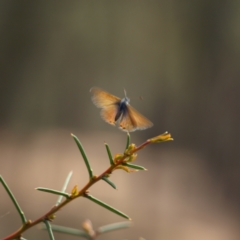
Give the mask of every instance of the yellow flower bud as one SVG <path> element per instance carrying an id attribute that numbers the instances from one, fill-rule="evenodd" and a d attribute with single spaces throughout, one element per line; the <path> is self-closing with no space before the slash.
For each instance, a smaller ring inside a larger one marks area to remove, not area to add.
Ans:
<path id="1" fill-rule="evenodd" d="M 167 132 L 164 133 L 160 135 L 155 137 L 148 140 L 149 141 L 152 143 L 156 143 L 170 141 L 174 139 L 172 137 L 171 139 L 171 134 Z"/>
<path id="2" fill-rule="evenodd" d="M 135 149 L 136 149 L 136 145 L 132 143 L 132 145 L 131 143 L 125 151 L 126 156 L 127 155 L 132 153 L 131 152 Z"/>
<path id="3" fill-rule="evenodd" d="M 117 163 L 118 161 L 119 160 L 120 160 L 125 156 L 122 154 L 115 154 L 114 158 L 114 162 Z"/>
<path id="4" fill-rule="evenodd" d="M 124 162 L 131 162 L 135 161 L 136 157 L 137 159 L 137 154 L 133 153 L 135 154 L 132 154 L 128 157 L 126 158 Z"/>
<path id="5" fill-rule="evenodd" d="M 72 190 L 71 192 L 72 196 L 77 196 L 78 194 L 78 187 L 79 186 L 75 185 Z"/>

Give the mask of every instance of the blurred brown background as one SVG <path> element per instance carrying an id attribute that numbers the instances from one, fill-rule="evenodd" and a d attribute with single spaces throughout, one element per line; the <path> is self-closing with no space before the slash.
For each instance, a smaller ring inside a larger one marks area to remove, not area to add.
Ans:
<path id="1" fill-rule="evenodd" d="M 127 91 L 133 106 L 154 122 L 153 129 L 131 133 L 132 141 L 139 144 L 148 138 L 168 130 L 176 141 L 148 147 L 140 152 L 136 163 L 146 167 L 149 171 L 130 174 L 119 171 L 112 175 L 112 179 L 118 187 L 117 192 L 104 183 L 99 183 L 90 190 L 92 194 L 129 215 L 133 219 L 134 227 L 103 236 L 98 239 L 138 239 L 142 237 L 153 240 L 199 240 L 236 240 L 240 238 L 239 221 L 240 215 L 239 132 L 240 112 L 238 107 L 240 98 L 240 1 L 234 1 L 38 1 L 16 1 L 6 0 L 0 2 L 0 57 L 1 61 L 0 68 L 0 172 L 17 198 L 28 219 L 34 220 L 52 207 L 57 197 L 33 190 L 38 186 L 60 189 L 69 171 L 74 170 L 68 191 L 76 184 L 83 186 L 87 180 L 87 172 L 70 132 L 76 134 L 82 142 L 92 163 L 95 174 L 100 173 L 109 165 L 103 142 L 109 143 L 113 153 L 122 152 L 126 138 L 124 133 L 102 121 L 97 108 L 91 103 L 89 89 L 93 86 L 98 86 L 122 98 L 124 87 Z M 58 213 L 55 224 L 78 228 L 85 219 L 91 219 L 95 227 L 124 220 L 112 213 L 84 199 L 79 199 Z M 21 221 L 4 189 L 0 186 L 0 239 L 19 228 Z M 23 234 L 26 239 L 49 239 L 45 231 L 35 228 Z M 76 239 L 62 234 L 56 234 L 56 239 Z M 139 96 L 145 98 L 141 102 Z"/>

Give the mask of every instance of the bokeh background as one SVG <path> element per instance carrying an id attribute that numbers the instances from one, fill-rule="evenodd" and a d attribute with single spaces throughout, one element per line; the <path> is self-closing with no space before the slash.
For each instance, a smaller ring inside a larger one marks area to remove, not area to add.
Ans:
<path id="1" fill-rule="evenodd" d="M 126 134 L 102 121 L 97 108 L 91 102 L 89 90 L 92 86 L 98 86 L 122 98 L 124 87 L 127 91 L 133 106 L 155 123 L 152 129 L 131 133 L 132 141 L 138 145 L 149 138 L 166 131 L 171 133 L 175 141 L 151 146 L 140 152 L 136 164 L 145 166 L 149 171 L 130 174 L 118 170 L 112 177 L 118 188 L 117 192 L 104 183 L 99 183 L 90 190 L 92 194 L 129 215 L 133 220 L 133 227 L 103 236 L 98 239 L 144 239 L 187 240 L 236 240 L 240 238 L 239 221 L 240 216 L 239 131 L 240 113 L 239 109 L 240 93 L 240 2 L 232 0 L 156 1 L 20 1 L 2 0 L 0 4 L 0 75 L 0 172 L 17 198 L 28 219 L 36 219 L 52 207 L 56 200 L 56 196 L 36 191 L 35 187 L 61 188 L 68 173 L 73 169 L 73 175 L 68 191 L 76 184 L 83 186 L 87 180 L 87 171 L 70 133 L 76 134 L 83 143 L 96 175 L 100 173 L 109 165 L 103 142 L 108 142 L 114 154 L 123 151 L 126 141 Z M 84 219 L 91 219 L 95 228 L 110 223 L 122 221 L 123 219 L 84 199 L 79 199 L 58 213 L 54 223 L 79 229 Z M 0 239 L 19 228 L 21 221 L 4 189 L 0 185 Z M 28 239 L 48 239 L 47 233 L 35 227 L 23 235 Z M 76 239 L 65 235 L 56 234 L 57 239 Z"/>

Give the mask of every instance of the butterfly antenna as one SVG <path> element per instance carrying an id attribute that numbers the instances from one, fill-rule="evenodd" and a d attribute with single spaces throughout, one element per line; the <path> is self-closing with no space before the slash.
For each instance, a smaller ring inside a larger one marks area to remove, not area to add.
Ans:
<path id="1" fill-rule="evenodd" d="M 124 90 L 125 98 L 127 98 L 127 93 L 125 89 Z"/>

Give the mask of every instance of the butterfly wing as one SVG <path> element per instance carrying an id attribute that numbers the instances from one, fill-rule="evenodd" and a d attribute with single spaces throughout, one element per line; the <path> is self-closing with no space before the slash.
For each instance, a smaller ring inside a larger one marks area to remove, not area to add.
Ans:
<path id="1" fill-rule="evenodd" d="M 127 106 L 125 112 L 124 111 L 119 125 L 119 127 L 124 131 L 126 131 L 131 132 L 137 130 L 143 130 L 147 128 L 149 128 L 153 126 L 153 123 L 145 117 L 132 107 L 128 104 L 125 106 Z"/>
<path id="2" fill-rule="evenodd" d="M 110 124 L 115 125 L 115 116 L 117 115 L 119 107 L 117 105 L 113 104 L 111 105 L 110 105 L 106 107 L 104 107 L 101 111 L 101 113 L 100 113 L 103 120 Z"/>
<path id="3" fill-rule="evenodd" d="M 102 108 L 101 112 L 101 116 L 103 120 L 110 124 L 114 125 L 115 123 L 115 118 L 118 113 L 119 109 L 119 106 L 121 99 L 99 88 L 95 87 L 92 87 L 90 91 L 92 94 L 92 100 L 95 105 L 100 108 Z"/>
<path id="4" fill-rule="evenodd" d="M 120 103 L 121 99 L 99 88 L 95 87 L 94 87 L 90 89 L 90 91 L 92 94 L 92 100 L 95 105 L 100 108 L 106 108 L 107 106 L 114 105 L 118 105 Z"/>

